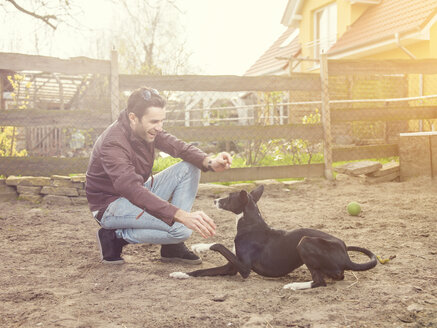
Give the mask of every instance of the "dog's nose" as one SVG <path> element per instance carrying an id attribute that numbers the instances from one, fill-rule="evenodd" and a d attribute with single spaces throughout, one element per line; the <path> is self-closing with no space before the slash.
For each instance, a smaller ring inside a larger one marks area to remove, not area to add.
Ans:
<path id="1" fill-rule="evenodd" d="M 214 204 L 217 205 L 218 201 L 218 199 L 214 199 Z"/>

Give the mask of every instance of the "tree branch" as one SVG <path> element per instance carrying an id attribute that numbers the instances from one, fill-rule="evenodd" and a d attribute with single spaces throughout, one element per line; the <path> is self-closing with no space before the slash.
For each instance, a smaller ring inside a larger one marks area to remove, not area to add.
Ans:
<path id="1" fill-rule="evenodd" d="M 46 15 L 42 16 L 35 13 L 27 10 L 22 7 L 15 2 L 15 0 L 5 0 L 11 3 L 16 9 L 26 14 L 38 19 L 42 20 L 45 24 L 49 25 L 52 29 L 56 30 L 56 26 L 52 23 L 50 21 L 51 19 L 56 21 L 57 19 L 57 17 L 53 15 Z"/>

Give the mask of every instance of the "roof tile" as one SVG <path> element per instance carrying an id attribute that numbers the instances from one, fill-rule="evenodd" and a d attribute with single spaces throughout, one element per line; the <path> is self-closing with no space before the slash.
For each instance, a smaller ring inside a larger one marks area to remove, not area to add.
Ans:
<path id="1" fill-rule="evenodd" d="M 382 0 L 380 4 L 368 8 L 351 26 L 349 30 L 344 33 L 328 52 L 328 54 L 337 53 L 352 48 L 386 39 L 393 38 L 395 33 L 402 34 L 421 30 L 437 12 L 437 0 Z"/>
<path id="2" fill-rule="evenodd" d="M 272 45 L 246 72 L 244 75 L 249 76 L 263 75 L 263 74 L 281 71 L 287 63 L 287 59 L 278 59 L 278 57 L 284 57 L 289 58 L 290 56 L 294 56 L 299 53 L 300 49 L 299 37 L 298 33 L 294 39 L 288 42 L 287 38 L 289 38 L 296 29 L 289 27 Z M 283 45 L 286 40 L 287 44 Z"/>

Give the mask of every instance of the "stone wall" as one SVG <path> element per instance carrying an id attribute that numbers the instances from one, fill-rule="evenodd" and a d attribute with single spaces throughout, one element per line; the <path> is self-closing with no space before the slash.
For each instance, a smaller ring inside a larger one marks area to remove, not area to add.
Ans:
<path id="1" fill-rule="evenodd" d="M 54 175 L 50 177 L 40 177 L 24 176 L 20 177 L 14 176 L 10 176 L 0 184 L 3 184 L 10 192 L 11 188 L 15 189 L 16 197 L 21 200 L 25 200 L 38 203 L 65 205 L 88 205 L 85 192 L 85 184 L 86 178 L 84 174 L 83 175 L 71 176 L 64 176 Z"/>
<path id="2" fill-rule="evenodd" d="M 6 179 L 0 179 L 0 201 L 8 201 L 17 199 L 18 194 L 17 196 L 16 188 L 6 185 Z"/>

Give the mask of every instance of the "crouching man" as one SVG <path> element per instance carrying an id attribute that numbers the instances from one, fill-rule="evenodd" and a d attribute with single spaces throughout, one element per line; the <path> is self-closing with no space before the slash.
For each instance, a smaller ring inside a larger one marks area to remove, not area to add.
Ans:
<path id="1" fill-rule="evenodd" d="M 121 256 L 123 246 L 130 243 L 149 243 L 161 245 L 161 257 L 163 261 L 176 261 L 200 265 L 201 259 L 189 250 L 184 243 L 195 230 L 205 238 L 215 235 L 216 226 L 213 220 L 202 211 L 190 212 L 197 192 L 201 171 L 222 171 L 230 167 L 232 160 L 228 153 L 220 153 L 214 158 L 210 158 L 201 150 L 180 140 L 163 130 L 163 124 L 166 114 L 165 107 L 166 101 L 154 88 L 141 88 L 134 91 L 128 99 L 127 108 L 121 112 L 117 121 L 110 125 L 99 137 L 94 146 L 87 171 L 86 193 L 90 209 L 101 227 L 96 234 L 104 263 L 119 264 L 124 262 Z M 168 154 L 184 160 L 154 175 L 152 175 L 155 147 Z"/>

